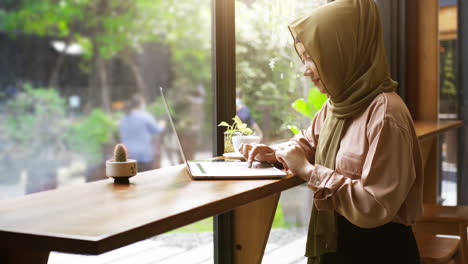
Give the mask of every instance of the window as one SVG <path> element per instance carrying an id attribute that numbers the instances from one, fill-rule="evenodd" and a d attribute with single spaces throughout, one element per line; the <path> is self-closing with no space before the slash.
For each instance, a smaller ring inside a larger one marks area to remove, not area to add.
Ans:
<path id="1" fill-rule="evenodd" d="M 303 77 L 303 65 L 301 61 L 293 47 L 293 40 L 287 26 L 295 19 L 320 5 L 324 4 L 328 1 L 269 1 L 257 0 L 259 1 L 236 1 L 236 88 L 238 100 L 242 107 L 247 107 L 253 119 L 263 133 L 263 142 L 273 142 L 293 136 L 288 126 L 307 127 L 314 112 L 310 112 L 305 116 L 291 108 L 291 104 L 297 99 L 305 98 L 307 103 L 307 96 L 310 90 L 313 94 L 316 89 L 311 82 Z"/>
<path id="2" fill-rule="evenodd" d="M 316 100 L 323 102 L 326 98 L 320 94 L 312 82 L 303 76 L 303 65 L 294 48 L 292 38 L 288 28 L 288 24 L 317 7 L 329 2 L 325 0 L 302 1 L 262 0 L 237 0 L 235 4 L 236 50 L 236 76 L 237 114 L 258 132 L 261 131 L 263 135 L 262 141 L 267 144 L 287 140 L 293 136 L 291 129 L 306 128 L 310 125 L 311 120 L 318 109 L 313 107 Z M 305 238 L 312 205 L 312 194 L 306 186 L 299 186 L 282 193 L 265 254 L 263 263 L 293 263 L 303 258 L 303 251 L 305 247 Z M 287 249 L 286 245 L 294 245 L 298 252 L 287 254 L 291 259 L 277 259 L 278 254 L 283 250 Z"/>
<path id="3" fill-rule="evenodd" d="M 92 1 L 61 1 L 58 5 L 52 0 L 25 0 L 21 2 L 7 1 L 2 10 L 2 20 L 6 28 L 1 33 L 4 41 L 0 44 L 2 76 L 1 81 L 1 113 L 2 123 L 0 134 L 5 145 L 0 151 L 2 158 L 2 166 L 14 168 L 15 173 L 0 178 L 0 184 L 27 184 L 26 193 L 49 189 L 79 181 L 89 181 L 106 177 L 100 170 L 104 160 L 111 156 L 114 144 L 125 140 L 124 136 L 131 138 L 131 131 L 121 122 L 127 114 L 137 108 L 148 113 L 155 119 L 153 145 L 144 149 L 137 139 L 128 141 L 130 157 L 136 159 L 148 168 L 156 168 L 180 163 L 178 152 L 174 147 L 171 129 L 165 124 L 166 116 L 159 94 L 159 86 L 164 87 L 188 158 L 212 156 L 211 138 L 213 123 L 211 119 L 211 2 L 206 0 L 196 4 L 199 8 L 193 13 L 194 1 L 178 1 L 176 6 L 172 1 L 135 1 L 128 3 L 117 1 L 104 1 L 100 6 Z M 137 93 L 142 100 L 134 100 Z"/>
<path id="4" fill-rule="evenodd" d="M 212 137 L 215 125 L 213 120 L 212 83 L 211 0 L 151 0 L 121 1 L 111 0 L 89 1 L 53 0 L 5 0 L 0 5 L 0 37 L 0 136 L 2 143 L 0 147 L 0 200 L 74 184 L 106 178 L 104 161 L 111 158 L 114 145 L 119 142 L 126 143 L 130 158 L 138 159 L 140 171 L 178 164 L 182 161 L 159 94 L 159 86 L 165 89 L 187 159 L 213 157 Z M 161 245 L 171 244 L 171 248 L 180 253 L 199 246 L 205 246 L 207 259 L 212 258 L 212 222 L 211 218 L 154 239 Z M 184 236 L 198 236 L 199 239 L 186 239 L 198 244 L 176 243 L 184 240 Z"/>

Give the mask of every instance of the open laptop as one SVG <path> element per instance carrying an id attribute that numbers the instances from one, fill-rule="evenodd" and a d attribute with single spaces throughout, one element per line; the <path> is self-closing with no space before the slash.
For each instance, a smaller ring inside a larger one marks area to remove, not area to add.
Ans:
<path id="1" fill-rule="evenodd" d="M 248 163 L 244 161 L 206 160 L 191 160 L 187 161 L 171 115 L 169 107 L 163 92 L 162 86 L 160 88 L 161 94 L 168 117 L 171 126 L 175 135 L 178 147 L 183 160 L 189 173 L 193 179 L 247 179 L 270 178 L 280 178 L 285 177 L 287 173 L 271 165 L 258 162 L 254 162 L 252 168 L 248 168 Z"/>

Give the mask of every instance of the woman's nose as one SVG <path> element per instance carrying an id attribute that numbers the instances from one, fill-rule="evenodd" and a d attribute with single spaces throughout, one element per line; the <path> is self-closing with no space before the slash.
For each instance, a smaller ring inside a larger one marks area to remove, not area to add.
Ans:
<path id="1" fill-rule="evenodd" d="M 309 67 L 305 67 L 304 72 L 304 76 L 312 76 L 312 71 Z"/>

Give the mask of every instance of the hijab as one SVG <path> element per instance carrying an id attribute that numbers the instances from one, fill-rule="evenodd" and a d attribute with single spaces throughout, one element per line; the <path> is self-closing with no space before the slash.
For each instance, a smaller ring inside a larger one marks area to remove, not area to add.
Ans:
<path id="1" fill-rule="evenodd" d="M 301 43 L 316 66 L 323 85 L 329 95 L 327 116 L 319 135 L 315 159 L 315 163 L 335 170 L 335 162 L 341 139 L 345 131 L 346 122 L 364 111 L 378 94 L 396 91 L 397 83 L 391 79 L 388 68 L 383 41 L 382 29 L 379 12 L 374 0 L 337 0 L 313 10 L 311 13 L 296 20 L 288 26 L 296 44 Z M 313 206 L 306 248 L 306 256 L 312 259 L 313 263 L 321 263 L 321 256 L 327 253 L 337 252 L 337 238 L 336 217 L 334 211 L 319 211 Z"/>

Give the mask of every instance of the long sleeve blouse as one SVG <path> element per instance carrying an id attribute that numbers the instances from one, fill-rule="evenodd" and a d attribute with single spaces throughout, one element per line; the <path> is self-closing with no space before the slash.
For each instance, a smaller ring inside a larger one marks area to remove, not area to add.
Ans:
<path id="1" fill-rule="evenodd" d="M 314 202 L 318 210 L 334 210 L 345 217 L 354 224 L 363 228 L 370 228 L 377 227 L 392 221 L 406 225 L 412 225 L 422 215 L 422 198 L 423 170 L 418 141 L 414 128 L 411 116 L 405 104 L 397 94 L 393 92 L 382 94 L 376 97 L 364 112 L 348 121 L 336 158 L 334 170 L 316 163 L 311 174 L 304 176 L 308 182 L 308 186 L 314 191 Z M 321 129 L 327 115 L 327 103 L 322 108 L 316 115 L 310 127 L 306 130 L 301 131 L 294 139 L 304 150 L 310 163 L 314 163 L 315 152 Z"/>

